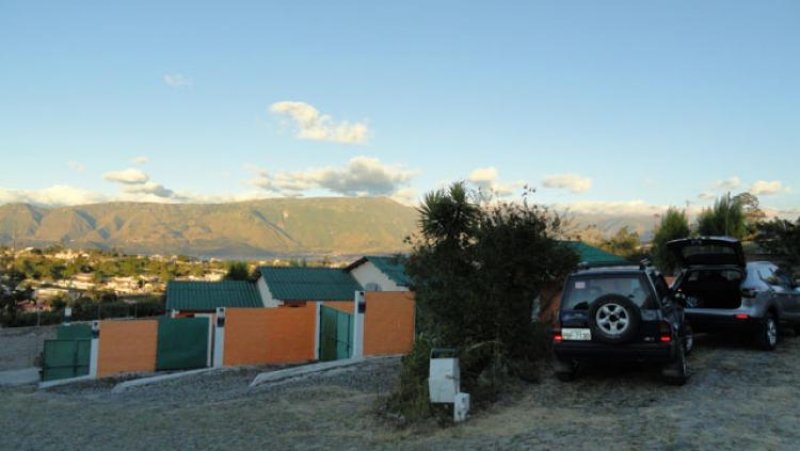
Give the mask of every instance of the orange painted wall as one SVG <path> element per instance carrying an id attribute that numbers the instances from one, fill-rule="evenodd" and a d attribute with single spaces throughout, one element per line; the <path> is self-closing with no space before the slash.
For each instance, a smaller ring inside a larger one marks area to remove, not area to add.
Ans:
<path id="1" fill-rule="evenodd" d="M 323 305 L 345 313 L 353 314 L 354 310 L 354 302 L 350 301 L 325 301 Z"/>
<path id="2" fill-rule="evenodd" d="M 105 377 L 120 373 L 137 372 L 154 372 L 156 368 L 156 357 L 158 322 L 154 320 L 116 321 L 112 320 L 100 321 L 98 368 L 98 377 Z"/>
<path id="3" fill-rule="evenodd" d="M 293 307 L 258 309 L 226 309 L 224 348 L 223 364 L 229 366 L 256 364 L 300 363 L 315 359 L 316 313 L 316 303 L 308 303 L 302 307 Z"/>
<path id="4" fill-rule="evenodd" d="M 364 317 L 364 355 L 404 354 L 410 352 L 413 344 L 415 332 L 415 305 L 413 293 L 407 292 L 365 292 L 366 311 Z"/>

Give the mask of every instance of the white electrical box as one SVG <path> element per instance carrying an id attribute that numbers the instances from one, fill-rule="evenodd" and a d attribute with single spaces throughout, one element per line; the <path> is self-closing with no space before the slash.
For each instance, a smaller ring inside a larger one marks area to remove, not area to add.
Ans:
<path id="1" fill-rule="evenodd" d="M 429 387 L 430 401 L 433 403 L 454 403 L 456 396 L 460 391 L 460 372 L 459 361 L 453 350 L 438 350 L 434 349 L 431 353 L 429 376 Z M 447 357 L 442 356 L 450 354 Z"/>

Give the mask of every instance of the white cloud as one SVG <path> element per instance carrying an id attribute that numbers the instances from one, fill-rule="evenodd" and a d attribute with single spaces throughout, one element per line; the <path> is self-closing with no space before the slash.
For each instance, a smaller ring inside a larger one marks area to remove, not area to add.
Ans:
<path id="1" fill-rule="evenodd" d="M 148 182 L 141 184 L 124 186 L 121 190 L 125 193 L 132 194 L 138 194 L 151 195 L 163 198 L 173 198 L 175 195 L 174 191 L 166 188 L 160 184 L 152 182 Z"/>
<path id="2" fill-rule="evenodd" d="M 149 181 L 149 175 L 138 169 L 131 168 L 123 170 L 107 172 L 104 176 L 106 180 L 117 183 L 133 185 L 143 184 Z"/>
<path id="3" fill-rule="evenodd" d="M 138 169 L 129 168 L 121 171 L 112 171 L 105 174 L 104 178 L 109 181 L 117 183 L 121 185 L 121 191 L 125 200 L 138 201 L 176 201 L 187 200 L 180 196 L 177 196 L 175 192 L 165 187 L 161 184 L 150 181 L 149 175 Z"/>
<path id="4" fill-rule="evenodd" d="M 573 193 L 583 193 L 589 191 L 592 185 L 592 181 L 591 178 L 573 174 L 564 174 L 560 175 L 554 175 L 546 177 L 542 184 L 547 188 L 562 189 L 566 189 Z"/>
<path id="5" fill-rule="evenodd" d="M 169 86 L 175 88 L 179 88 L 188 87 L 192 85 L 193 81 L 189 78 L 179 73 L 165 73 L 162 78 L 163 82 Z"/>
<path id="6" fill-rule="evenodd" d="M 487 192 L 492 193 L 498 197 L 506 197 L 517 191 L 521 190 L 525 183 L 520 181 L 511 183 L 505 183 L 498 181 L 499 174 L 496 168 L 492 167 L 476 168 L 471 172 L 467 180 L 482 190 Z"/>
<path id="7" fill-rule="evenodd" d="M 601 215 L 616 215 L 620 216 L 629 215 L 649 215 L 660 214 L 667 210 L 668 206 L 662 206 L 649 204 L 641 200 L 632 200 L 630 201 L 580 201 L 553 205 L 553 207 L 559 210 L 566 210 L 572 213 L 592 214 Z"/>
<path id="8" fill-rule="evenodd" d="M 703 192 L 698 195 L 699 200 L 705 200 L 705 201 L 709 200 L 713 200 L 717 197 L 715 193 L 709 192 Z"/>
<path id="9" fill-rule="evenodd" d="M 757 196 L 760 195 L 766 196 L 775 194 L 783 192 L 789 192 L 790 188 L 783 186 L 782 182 L 778 181 L 757 181 L 750 187 L 749 192 L 752 194 Z"/>
<path id="10" fill-rule="evenodd" d="M 369 133 L 368 126 L 363 122 L 350 123 L 345 121 L 335 121 L 330 115 L 324 114 L 311 105 L 303 102 L 291 101 L 280 101 L 272 104 L 269 109 L 274 114 L 289 116 L 296 129 L 296 136 L 301 139 L 338 142 L 352 144 L 362 144 L 367 142 Z"/>
<path id="11" fill-rule="evenodd" d="M 148 163 L 149 162 L 149 158 L 145 156 L 140 156 L 133 158 L 131 161 L 132 164 L 139 165 L 143 165 Z"/>
<path id="12" fill-rule="evenodd" d="M 389 196 L 396 193 L 415 176 L 416 172 L 397 166 L 384 165 L 378 159 L 362 156 L 351 158 L 346 167 L 340 168 L 330 167 L 297 172 L 279 172 L 273 176 L 266 170 L 256 170 L 256 178 L 250 183 L 266 191 L 291 195 L 314 189 L 324 189 L 334 193 L 349 196 Z"/>
<path id="13" fill-rule="evenodd" d="M 75 172 L 80 173 L 84 173 L 86 168 L 84 164 L 74 161 L 69 161 L 67 164 L 68 167 Z"/>
<path id="14" fill-rule="evenodd" d="M 407 187 L 405 188 L 401 188 L 394 193 L 389 197 L 394 201 L 407 206 L 415 206 L 419 204 L 419 196 L 418 192 L 415 188 L 411 187 Z"/>
<path id="15" fill-rule="evenodd" d="M 740 177 L 734 176 L 727 179 L 717 181 L 714 186 L 715 189 L 720 190 L 724 190 L 728 191 L 733 190 L 741 186 L 741 182 Z"/>
<path id="16" fill-rule="evenodd" d="M 55 185 L 50 187 L 38 190 L 16 190 L 0 188 L 0 204 L 13 203 L 27 203 L 45 206 L 68 206 L 89 204 L 103 202 L 109 200 L 104 195 L 67 185 Z"/>

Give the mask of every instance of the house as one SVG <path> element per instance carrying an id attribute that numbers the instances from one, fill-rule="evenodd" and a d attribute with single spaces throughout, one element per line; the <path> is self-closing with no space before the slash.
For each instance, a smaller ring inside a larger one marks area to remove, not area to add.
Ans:
<path id="1" fill-rule="evenodd" d="M 292 303 L 312 301 L 353 301 L 356 292 L 365 290 L 362 286 L 346 269 L 318 267 L 285 267 L 263 266 L 258 268 L 259 277 L 256 283 L 265 307 L 277 307 Z"/>
<path id="2" fill-rule="evenodd" d="M 166 311 L 174 311 L 180 316 L 189 316 L 200 313 L 213 313 L 219 307 L 254 308 L 263 308 L 264 304 L 254 283 L 245 281 L 229 281 L 211 282 L 189 281 L 171 281 L 167 284 L 166 297 Z"/>
<path id="3" fill-rule="evenodd" d="M 350 264 L 344 269 L 367 291 L 409 291 L 411 284 L 410 278 L 406 275 L 404 265 L 401 256 L 365 256 Z"/>

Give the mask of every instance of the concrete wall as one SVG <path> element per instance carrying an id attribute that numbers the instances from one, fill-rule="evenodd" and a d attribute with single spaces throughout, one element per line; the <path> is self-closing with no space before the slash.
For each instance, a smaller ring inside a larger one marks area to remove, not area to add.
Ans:
<path id="1" fill-rule="evenodd" d="M 408 291 L 407 287 L 402 287 L 398 285 L 376 267 L 372 262 L 366 261 L 366 262 L 353 269 L 350 273 L 359 283 L 363 287 L 368 290 L 368 284 L 377 284 L 381 289 L 376 291 L 390 291 L 394 292 L 401 291 Z"/>
<path id="2" fill-rule="evenodd" d="M 105 377 L 120 373 L 139 372 L 154 372 L 156 368 L 156 360 L 158 325 L 158 320 L 137 320 L 133 321 L 113 320 L 100 321 L 100 329 L 98 361 L 98 377 Z"/>
<path id="3" fill-rule="evenodd" d="M 226 309 L 224 352 L 223 364 L 227 366 L 254 364 L 266 364 L 299 363 L 314 360 L 316 354 L 317 312 L 315 303 L 309 303 L 302 306 L 294 307 L 289 306 L 267 309 Z"/>
<path id="4" fill-rule="evenodd" d="M 410 352 L 415 336 L 415 305 L 413 293 L 407 292 L 367 292 L 365 295 L 366 309 L 364 317 L 364 338 L 363 351 L 364 355 L 404 354 Z"/>

